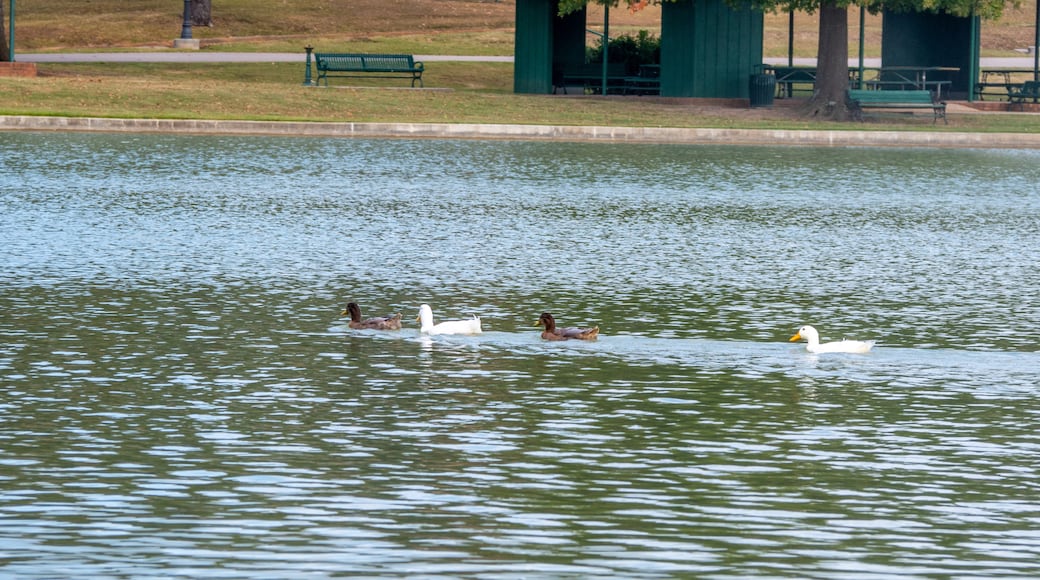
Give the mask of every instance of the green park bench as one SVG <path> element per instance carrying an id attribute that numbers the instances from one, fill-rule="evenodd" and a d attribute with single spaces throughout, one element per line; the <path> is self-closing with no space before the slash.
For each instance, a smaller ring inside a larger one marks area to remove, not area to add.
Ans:
<path id="1" fill-rule="evenodd" d="M 367 54 L 345 53 L 314 53 L 318 84 L 323 78 L 327 87 L 329 77 L 347 77 L 374 76 L 384 78 L 404 78 L 411 79 L 411 86 L 415 88 L 416 80 L 423 87 L 422 75 L 424 68 L 423 62 L 415 62 L 411 54 Z"/>
<path id="2" fill-rule="evenodd" d="M 948 122 L 946 116 L 946 103 L 942 101 L 935 101 L 930 90 L 873 90 L 851 89 L 847 92 L 849 101 L 853 106 L 854 115 L 857 119 L 862 120 L 862 114 L 865 109 L 911 110 L 918 109 L 927 109 L 933 112 L 933 124 L 939 118 L 943 118 L 944 124 Z"/>
<path id="3" fill-rule="evenodd" d="M 1021 110 L 1023 104 L 1027 101 L 1034 101 L 1040 99 L 1040 82 L 1036 81 L 1027 81 L 1020 85 L 1008 85 L 1008 97 L 1009 101 L 1008 108 L 1009 109 L 1017 104 Z"/>

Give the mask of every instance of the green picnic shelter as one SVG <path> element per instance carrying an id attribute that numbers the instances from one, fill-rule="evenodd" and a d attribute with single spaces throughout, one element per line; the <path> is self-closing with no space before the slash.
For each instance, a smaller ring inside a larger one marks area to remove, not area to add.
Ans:
<path id="1" fill-rule="evenodd" d="M 763 13 L 751 8 L 734 8 L 725 0 L 680 0 L 661 3 L 659 94 L 666 97 L 749 98 L 750 78 L 763 70 Z M 927 83 L 948 98 L 973 100 L 979 79 L 979 40 L 980 20 L 977 16 L 963 17 L 931 12 L 897 12 L 885 11 L 883 15 L 882 50 L 883 69 L 877 75 L 879 89 L 903 79 L 900 69 L 928 76 Z M 585 64 L 586 52 L 587 13 L 584 8 L 562 17 L 558 15 L 558 0 L 516 0 L 516 22 L 514 68 L 514 93 L 550 94 L 556 91 L 561 71 Z"/>
<path id="2" fill-rule="evenodd" d="M 669 97 L 748 98 L 750 77 L 762 63 L 763 29 L 763 13 L 750 9 L 734 9 L 723 0 L 681 0 L 662 4 L 660 71 L 660 95 Z M 560 70 L 585 63 L 586 11 L 582 9 L 563 17 L 558 16 L 558 0 L 517 0 L 514 66 L 514 93 L 548 94 L 554 92 L 554 75 L 558 79 Z"/>

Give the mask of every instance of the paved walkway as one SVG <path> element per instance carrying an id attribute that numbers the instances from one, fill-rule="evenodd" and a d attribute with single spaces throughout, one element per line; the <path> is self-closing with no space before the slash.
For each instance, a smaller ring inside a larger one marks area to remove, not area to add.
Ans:
<path id="1" fill-rule="evenodd" d="M 16 61 L 42 63 L 115 62 L 166 62 L 189 63 L 238 62 L 305 62 L 306 54 L 302 49 L 299 53 L 249 52 L 171 51 L 135 52 L 76 53 L 15 53 Z M 513 62 L 513 56 L 417 55 L 414 59 L 426 62 L 449 61 L 474 62 Z M 1031 57 L 1004 57 L 992 58 L 980 58 L 981 66 L 987 68 L 1010 68 L 1033 69 L 1035 60 Z M 813 58 L 794 58 L 793 64 L 799 66 L 814 66 L 817 60 Z M 785 65 L 789 62 L 787 58 L 770 58 L 762 59 L 768 64 Z M 881 63 L 880 58 L 865 58 L 863 66 L 878 67 Z M 859 65 L 858 58 L 849 58 L 849 66 L 854 67 Z"/>
<path id="2" fill-rule="evenodd" d="M 117 52 L 95 53 L 16 53 L 15 60 L 20 62 L 53 63 L 127 62 L 211 63 L 222 62 L 294 62 L 305 63 L 307 54 L 302 50 L 298 53 L 178 51 L 171 50 L 162 52 Z M 450 55 L 414 55 L 415 60 L 427 62 L 444 61 L 495 62 L 513 62 L 513 56 L 472 56 Z"/>

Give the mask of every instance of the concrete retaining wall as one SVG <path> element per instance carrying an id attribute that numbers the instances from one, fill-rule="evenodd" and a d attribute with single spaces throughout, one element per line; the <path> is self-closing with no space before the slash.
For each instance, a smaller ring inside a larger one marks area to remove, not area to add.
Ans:
<path id="1" fill-rule="evenodd" d="M 333 123 L 85 118 L 19 116 L 0 116 L 0 130 L 115 132 L 144 132 L 190 134 L 229 134 L 310 137 L 360 137 L 549 140 L 641 143 L 780 145 L 843 147 L 940 147 L 963 148 L 1040 148 L 1040 134 L 914 131 L 833 131 L 628 127 L 566 126 L 503 124 L 387 123 Z"/>

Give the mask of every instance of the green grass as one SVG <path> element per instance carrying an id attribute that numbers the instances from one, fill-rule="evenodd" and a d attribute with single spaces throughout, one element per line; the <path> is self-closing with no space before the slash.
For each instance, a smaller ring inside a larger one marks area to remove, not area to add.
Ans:
<path id="1" fill-rule="evenodd" d="M 448 35 L 458 49 L 478 48 L 487 42 L 480 36 L 491 32 L 496 45 L 503 37 L 511 47 L 500 54 L 511 54 L 514 3 L 482 0 L 353 0 L 349 2 L 322 0 L 220 0 L 213 3 L 213 27 L 193 27 L 193 37 L 199 39 L 205 47 L 219 46 L 236 50 L 301 50 L 305 44 L 321 45 L 341 43 L 352 44 L 404 35 L 411 37 L 406 44 L 415 47 L 439 45 L 439 36 Z M 34 0 L 18 0 L 16 40 L 20 51 L 79 50 L 167 47 L 181 32 L 183 3 L 177 0 Z M 462 54 L 485 54 L 467 51 Z"/>
<path id="2" fill-rule="evenodd" d="M 40 64 L 41 76 L 34 78 L 0 78 L 0 114 L 86 117 L 379 122 L 498 123 L 566 125 L 689 127 L 783 129 L 902 129 L 928 131 L 1040 132 L 1040 116 L 1015 114 L 951 114 L 950 125 L 934 125 L 921 117 L 910 119 L 893 118 L 869 123 L 829 124 L 799 118 L 794 108 L 778 105 L 771 110 L 702 106 L 697 101 L 638 97 L 608 98 L 512 94 L 512 65 L 508 63 L 435 62 L 427 64 L 426 87 L 442 90 L 410 90 L 405 79 L 333 79 L 329 88 L 303 86 L 304 65 L 292 63 L 206 64 Z"/>

